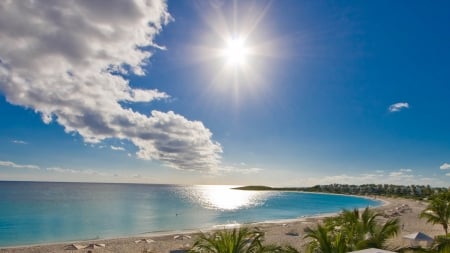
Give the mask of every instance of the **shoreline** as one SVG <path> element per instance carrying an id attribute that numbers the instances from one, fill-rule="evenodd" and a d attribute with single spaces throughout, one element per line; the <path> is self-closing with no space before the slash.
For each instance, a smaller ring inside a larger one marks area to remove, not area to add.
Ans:
<path id="1" fill-rule="evenodd" d="M 81 244 L 86 245 L 94 243 L 99 244 L 106 244 L 106 248 L 99 249 L 95 249 L 96 252 L 142 252 L 145 250 L 152 250 L 152 252 L 170 252 L 176 250 L 185 249 L 193 245 L 199 233 L 206 233 L 218 230 L 227 229 L 244 226 L 253 227 L 257 227 L 265 232 L 265 243 L 283 246 L 290 245 L 303 251 L 309 239 L 304 239 L 305 229 L 316 226 L 322 222 L 325 217 L 335 216 L 338 212 L 297 218 L 258 222 L 246 224 L 230 224 L 216 225 L 212 227 L 181 230 L 146 232 L 140 234 L 120 237 L 73 241 L 27 245 L 0 247 L 0 253 L 52 252 L 69 252 L 63 247 L 72 244 Z M 386 214 L 403 206 L 407 206 L 411 211 L 407 211 L 398 216 L 402 228 L 397 237 L 392 239 L 388 244 L 395 246 L 405 245 L 402 235 L 406 233 L 411 233 L 417 230 L 424 232 L 431 236 L 442 234 L 442 227 L 435 225 L 425 223 L 425 221 L 418 218 L 418 214 L 425 208 L 426 204 L 421 201 L 399 198 L 392 198 L 364 196 L 374 200 L 380 201 L 380 205 L 376 207 L 370 207 L 381 213 Z M 183 240 L 175 240 L 173 236 L 182 234 L 192 236 Z M 138 243 L 134 242 L 143 239 L 150 239 L 156 241 L 152 243 Z M 77 252 L 87 252 L 87 250 L 77 250 Z"/>
<path id="2" fill-rule="evenodd" d="M 44 247 L 54 245 L 58 245 L 65 244 L 63 245 L 82 243 L 86 244 L 88 242 L 101 242 L 113 240 L 124 240 L 132 238 L 149 237 L 161 237 L 179 234 L 195 234 L 208 232 L 225 229 L 229 229 L 246 226 L 254 227 L 259 225 L 264 226 L 270 224 L 284 224 L 302 222 L 310 222 L 310 220 L 315 220 L 338 215 L 341 210 L 336 212 L 324 213 L 318 213 L 310 215 L 304 215 L 294 218 L 267 220 L 243 223 L 216 224 L 209 227 L 202 227 L 161 231 L 151 231 L 127 235 L 119 235 L 110 237 L 77 239 L 73 240 L 48 242 L 25 244 L 6 246 L 0 246 L 0 252 L 6 252 L 3 250 L 14 249 L 20 249 L 38 247 Z M 338 195 L 362 198 L 380 202 L 380 205 L 374 207 L 369 205 L 370 208 L 377 208 L 386 205 L 386 201 L 371 196 L 349 195 L 347 194 L 331 193 L 309 192 L 297 191 L 291 191 L 294 192 L 329 195 Z M 365 207 L 359 209 L 364 211 Z"/>
<path id="3" fill-rule="evenodd" d="M 238 223 L 233 223 L 215 224 L 207 226 L 197 226 L 190 228 L 183 228 L 171 230 L 160 230 L 139 232 L 136 234 L 124 234 L 116 233 L 118 234 L 103 237 L 95 236 L 75 239 L 48 241 L 25 244 L 20 244 L 0 246 L 0 249 L 22 248 L 39 247 L 48 245 L 61 244 L 65 243 L 68 244 L 75 242 L 77 243 L 81 242 L 98 241 L 132 238 L 143 236 L 164 236 L 174 234 L 179 234 L 194 233 L 198 232 L 232 228 L 238 226 L 253 226 L 259 224 L 278 224 L 294 222 L 300 222 L 306 220 L 326 217 L 338 214 L 342 209 L 342 208 L 334 212 L 316 212 L 316 213 L 298 216 L 291 218 L 283 218 L 272 220 L 267 220 L 253 221 Z M 351 195 L 347 194 L 333 193 L 307 192 L 301 191 L 285 191 L 288 192 L 327 195 L 344 196 L 370 200 L 378 202 L 376 206 L 382 206 L 382 201 L 370 196 Z M 368 207 L 373 207 L 369 203 Z M 276 190 L 272 192 L 280 192 Z"/>

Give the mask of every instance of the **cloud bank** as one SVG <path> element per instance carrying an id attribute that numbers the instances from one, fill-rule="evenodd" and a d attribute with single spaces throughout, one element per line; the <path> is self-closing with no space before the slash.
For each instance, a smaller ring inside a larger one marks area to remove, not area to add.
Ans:
<path id="1" fill-rule="evenodd" d="M 0 166 L 3 167 L 16 168 L 23 169 L 27 169 L 40 170 L 40 167 L 35 165 L 27 165 L 17 164 L 13 162 L 9 161 L 0 161 Z"/>
<path id="2" fill-rule="evenodd" d="M 405 109 L 409 108 L 409 104 L 406 102 L 398 102 L 400 103 L 396 103 L 389 106 L 388 110 L 391 112 L 398 112 L 404 109 Z"/>
<path id="3" fill-rule="evenodd" d="M 138 148 L 137 157 L 144 159 L 158 160 L 167 165 L 177 169 L 206 171 L 215 170 L 220 164 L 222 148 L 219 143 L 213 141 L 211 132 L 200 121 L 192 121 L 171 111 L 163 112 L 153 110 L 148 116 L 123 107 L 120 103 L 147 102 L 169 98 L 169 94 L 153 89 L 133 88 L 125 77 L 130 74 L 143 75 L 151 53 L 147 48 L 162 48 L 154 43 L 154 38 L 171 19 L 166 3 L 162 0 L 108 1 L 73 0 L 57 1 L 24 0 L 24 1 L 0 1 L 0 84 L 0 89 L 9 103 L 29 108 L 40 114 L 45 123 L 57 122 L 69 133 L 78 133 L 88 143 L 97 143 L 110 138 L 127 139 Z"/>

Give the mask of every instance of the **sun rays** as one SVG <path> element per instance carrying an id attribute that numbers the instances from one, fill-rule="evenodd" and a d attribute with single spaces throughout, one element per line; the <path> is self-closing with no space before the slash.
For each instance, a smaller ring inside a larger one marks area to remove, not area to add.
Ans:
<path id="1" fill-rule="evenodd" d="M 270 61 L 276 54 L 276 49 L 277 38 L 270 37 L 271 32 L 267 30 L 267 26 L 264 22 L 264 18 L 270 6 L 269 2 L 263 3 L 239 3 L 239 9 L 236 2 L 216 7 L 212 7 L 205 3 L 198 7 L 201 12 L 201 17 L 207 29 L 202 30 L 195 45 L 191 46 L 192 61 L 200 66 L 199 73 L 209 79 L 208 84 L 205 88 L 205 99 L 213 103 L 226 100 L 232 108 L 237 109 L 250 100 L 257 101 L 264 101 L 270 92 L 266 89 L 270 86 Z"/>
<path id="2" fill-rule="evenodd" d="M 226 47 L 223 50 L 223 55 L 226 60 L 227 64 L 236 67 L 236 66 L 240 66 L 246 62 L 249 51 L 245 44 L 245 40 L 239 37 L 237 38 L 232 38 L 228 39 Z"/>

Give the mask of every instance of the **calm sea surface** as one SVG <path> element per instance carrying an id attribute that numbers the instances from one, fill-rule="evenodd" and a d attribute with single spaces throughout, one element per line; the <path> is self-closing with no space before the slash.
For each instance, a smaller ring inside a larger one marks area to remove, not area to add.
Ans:
<path id="1" fill-rule="evenodd" d="M 344 208 L 348 209 L 379 205 L 380 202 L 362 198 L 337 195 L 313 194 L 294 192 L 261 192 L 232 190 L 229 186 L 194 186 L 160 185 L 70 183 L 16 182 L 0 182 L 0 247 L 54 242 L 71 241 L 126 236 L 149 232 L 207 228 L 218 225 L 235 224 L 295 218 L 339 211 Z"/>

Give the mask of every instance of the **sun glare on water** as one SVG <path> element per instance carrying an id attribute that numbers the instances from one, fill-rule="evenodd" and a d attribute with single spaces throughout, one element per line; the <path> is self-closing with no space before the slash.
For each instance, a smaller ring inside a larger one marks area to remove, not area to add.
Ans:
<path id="1" fill-rule="evenodd" d="M 193 200 L 208 209 L 230 210 L 234 210 L 258 205 L 262 203 L 267 198 L 268 194 L 261 192 L 247 191 L 235 190 L 231 189 L 231 186 L 219 186 L 215 185 L 213 186 L 196 186 L 190 194 Z"/>

